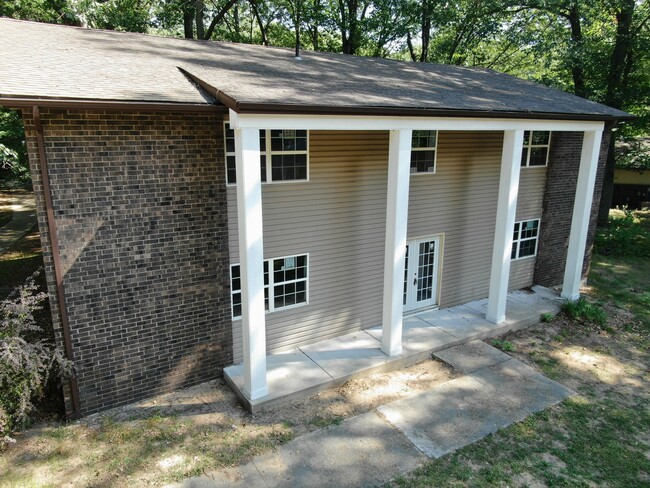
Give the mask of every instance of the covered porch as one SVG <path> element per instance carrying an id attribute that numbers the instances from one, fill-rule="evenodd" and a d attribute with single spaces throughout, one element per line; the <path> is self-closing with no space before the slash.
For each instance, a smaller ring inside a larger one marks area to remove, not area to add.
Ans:
<path id="1" fill-rule="evenodd" d="M 243 364 L 226 368 L 225 376 L 251 410 L 297 395 L 306 395 L 342 382 L 357 374 L 366 374 L 385 367 L 396 367 L 423 359 L 433 351 L 469 340 L 500 334 L 511 328 L 513 323 L 526 325 L 546 312 L 527 305 L 519 310 L 515 305 L 520 298 L 507 294 L 519 184 L 519 176 L 525 131 L 574 131 L 583 133 L 581 155 L 561 297 L 572 300 L 578 297 L 586 245 L 593 192 L 604 122 L 513 118 L 400 117 L 274 114 L 244 114 L 230 110 L 230 126 L 234 131 L 237 180 L 236 184 L 239 253 L 241 273 L 241 327 L 243 339 Z M 265 318 L 263 229 L 259 140 L 259 129 L 299 129 L 310 130 L 344 130 L 389 131 L 382 313 L 381 326 L 298 348 L 288 353 L 267 356 Z M 405 253 L 407 234 L 411 141 L 413 130 L 478 131 L 502 131 L 503 139 L 494 238 L 489 248 L 492 256 L 488 298 L 442 311 L 428 311 L 404 317 L 403 298 Z M 456 335 L 445 323 L 430 322 L 434 316 L 454 320 Z M 300 380 L 303 373 L 309 377 L 311 371 L 316 379 Z M 287 364 L 298 364 L 293 374 Z M 295 382 L 304 384 L 295 388 L 287 385 Z M 460 334 L 458 325 L 470 335 Z M 475 324 L 475 328 L 465 328 L 466 323 Z"/>
<path id="2" fill-rule="evenodd" d="M 243 365 L 230 366 L 223 371 L 225 379 L 249 411 L 255 413 L 313 395 L 321 391 L 339 386 L 352 378 L 404 368 L 431 357 L 432 353 L 475 340 L 498 336 L 509 331 L 518 330 L 539 322 L 541 315 L 547 313 L 555 315 L 559 310 L 562 300 L 558 293 L 547 288 L 536 286 L 529 290 L 521 290 L 508 293 L 506 309 L 508 319 L 498 324 L 486 320 L 487 299 L 476 301 L 442 310 L 430 310 L 405 316 L 403 320 L 402 343 L 402 353 L 390 357 L 381 351 L 382 327 L 378 326 L 266 357 L 268 394 L 252 401 L 244 392 L 245 382 Z"/>

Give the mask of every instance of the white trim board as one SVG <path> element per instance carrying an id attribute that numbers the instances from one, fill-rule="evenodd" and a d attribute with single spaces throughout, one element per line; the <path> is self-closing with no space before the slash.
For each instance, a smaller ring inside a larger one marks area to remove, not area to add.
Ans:
<path id="1" fill-rule="evenodd" d="M 584 121 L 532 119 L 520 119 L 445 117 L 348 116 L 323 115 L 279 114 L 239 114 L 231 109 L 230 114 L 231 128 L 284 129 L 331 130 L 390 130 L 411 129 L 418 130 L 499 131 L 510 130 L 555 131 L 597 131 L 604 129 L 604 121 Z"/>

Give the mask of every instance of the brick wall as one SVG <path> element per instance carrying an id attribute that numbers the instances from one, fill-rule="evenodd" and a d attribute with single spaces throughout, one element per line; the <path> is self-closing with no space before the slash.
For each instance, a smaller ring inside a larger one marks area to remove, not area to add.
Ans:
<path id="1" fill-rule="evenodd" d="M 83 415 L 217 377 L 232 358 L 227 235 L 227 216 L 222 143 L 221 116 L 213 114 L 176 114 L 93 111 L 42 110 L 42 118 L 68 314 Z M 51 248 L 46 219 L 32 111 L 24 111 L 24 117 L 56 337 L 62 345 L 60 310 L 57 305 Z M 66 407 L 70 410 L 70 392 L 66 393 Z"/>
<path id="2" fill-rule="evenodd" d="M 535 268 L 534 283 L 546 286 L 562 285 L 569 238 L 582 145 L 583 132 L 553 132 L 549 160 L 537 259 Z M 588 273 L 590 264 L 606 158 L 611 131 L 607 129 L 603 134 L 590 220 L 583 271 L 583 277 Z"/>

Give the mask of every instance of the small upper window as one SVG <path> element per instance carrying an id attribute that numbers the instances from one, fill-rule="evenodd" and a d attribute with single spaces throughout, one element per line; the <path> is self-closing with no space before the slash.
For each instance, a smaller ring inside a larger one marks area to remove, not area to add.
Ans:
<path id="1" fill-rule="evenodd" d="M 536 219 L 515 223 L 513 234 L 513 242 L 512 246 L 511 259 L 518 259 L 526 257 L 531 257 L 536 255 L 537 249 L 540 219 Z"/>
<path id="2" fill-rule="evenodd" d="M 522 155 L 521 166 L 525 167 L 542 166 L 546 166 L 548 162 L 551 133 L 550 131 L 524 131 L 524 137 Z"/>
<path id="3" fill-rule="evenodd" d="M 435 173 L 436 167 L 437 131 L 433 130 L 412 130 L 412 144 L 411 155 L 410 172 L 414 174 L 427 173 Z"/>
<path id="4" fill-rule="evenodd" d="M 304 130 L 260 130 L 260 169 L 262 182 L 293 181 L 306 181 L 308 177 L 308 132 Z M 236 184 L 236 176 L 235 147 L 234 132 L 226 121 L 224 128 L 225 132 L 226 175 L 228 184 Z M 266 164 L 269 156 L 271 165 Z"/>

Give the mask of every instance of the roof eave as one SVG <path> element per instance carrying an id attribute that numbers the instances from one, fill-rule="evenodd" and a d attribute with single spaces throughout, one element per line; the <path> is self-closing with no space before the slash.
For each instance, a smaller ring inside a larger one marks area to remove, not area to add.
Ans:
<path id="1" fill-rule="evenodd" d="M 167 102 L 158 101 L 116 100 L 84 99 L 48 97 L 22 96 L 0 94 L 0 106 L 17 109 L 36 106 L 54 108 L 83 109 L 128 110 L 157 111 L 170 112 L 210 112 L 223 113 L 227 112 L 227 108 L 221 105 L 205 103 Z"/>

